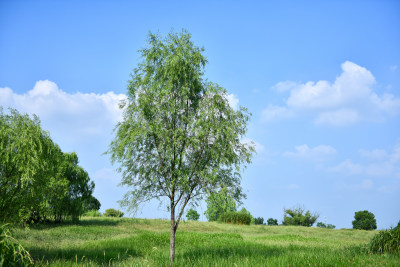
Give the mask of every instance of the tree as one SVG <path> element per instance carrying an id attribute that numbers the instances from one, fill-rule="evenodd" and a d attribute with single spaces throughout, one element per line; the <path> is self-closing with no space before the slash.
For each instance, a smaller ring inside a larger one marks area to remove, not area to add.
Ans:
<path id="1" fill-rule="evenodd" d="M 258 217 L 254 219 L 255 226 L 256 225 L 263 225 L 264 223 L 264 218 L 260 217 Z"/>
<path id="2" fill-rule="evenodd" d="M 267 223 L 269 226 L 278 225 L 278 220 L 277 219 L 269 218 L 267 221 Z"/>
<path id="3" fill-rule="evenodd" d="M 106 210 L 105 211 L 104 216 L 109 217 L 123 217 L 124 213 L 118 210 L 111 208 Z"/>
<path id="4" fill-rule="evenodd" d="M 47 181 L 50 176 L 54 176 L 56 172 L 55 166 L 57 166 L 56 161 L 60 152 L 59 148 L 51 140 L 49 134 L 41 129 L 39 118 L 34 115 L 32 119 L 28 114 L 21 115 L 16 109 L 9 109 L 9 114 L 4 114 L 0 106 L 0 212 L 0 220 L 7 221 L 26 222 L 36 212 L 42 212 L 44 206 L 43 201 L 45 190 L 48 185 Z"/>
<path id="5" fill-rule="evenodd" d="M 197 211 L 193 209 L 189 209 L 187 212 L 186 216 L 188 220 L 197 221 L 200 217 L 200 215 Z"/>
<path id="6" fill-rule="evenodd" d="M 320 228 L 335 229 L 336 227 L 335 225 L 322 223 L 323 222 L 318 222 L 316 226 Z"/>
<path id="7" fill-rule="evenodd" d="M 362 211 L 355 212 L 355 216 L 354 217 L 355 219 L 352 223 L 354 229 L 373 230 L 377 229 L 377 225 L 376 220 L 374 214 L 366 210 Z"/>
<path id="8" fill-rule="evenodd" d="M 148 37 L 148 46 L 140 51 L 142 60 L 134 70 L 128 85 L 128 99 L 120 104 L 123 111 L 123 120 L 116 125 L 115 136 L 107 152 L 111 155 L 111 161 L 120 163 L 118 170 L 122 173 L 122 184 L 132 189 L 124 196 L 121 205 L 134 212 L 138 205 L 155 198 L 160 200 L 167 199 L 167 206 L 170 212 L 171 227 L 170 242 L 170 264 L 175 258 L 175 234 L 186 205 L 191 201 L 197 202 L 205 195 L 223 187 L 231 189 L 236 198 L 242 197 L 240 170 L 246 163 L 250 163 L 254 148 L 252 144 L 240 142 L 246 132 L 249 115 L 247 109 L 240 107 L 237 111 L 228 105 L 227 90 L 216 84 L 204 80 L 204 68 L 207 61 L 202 53 L 204 50 L 192 44 L 190 33 L 183 31 L 179 34 L 171 33 L 165 38 L 150 33 Z"/>
<path id="9" fill-rule="evenodd" d="M 310 210 L 304 211 L 306 210 L 302 207 L 298 207 L 296 208 L 288 209 L 284 209 L 284 218 L 282 224 L 285 225 L 290 225 L 305 226 L 309 227 L 313 225 L 316 221 L 318 219 L 319 215 L 316 213 L 311 214 Z"/>
<path id="10" fill-rule="evenodd" d="M 233 196 L 231 191 L 230 191 L 226 188 L 222 188 L 217 192 L 215 192 L 209 195 L 206 200 L 207 205 L 207 209 L 205 212 L 206 217 L 208 221 L 217 221 L 222 214 L 228 212 L 236 212 L 236 202 L 234 196 Z"/>
<path id="11" fill-rule="evenodd" d="M 52 217 L 56 221 L 60 221 L 66 217 L 70 217 L 73 221 L 77 221 L 83 212 L 83 202 L 90 198 L 95 184 L 90 181 L 88 174 L 78 164 L 78 156 L 74 153 L 63 153 L 57 144 L 52 141 L 48 132 L 41 129 L 39 118 L 35 114 L 31 117 L 26 114 L 22 115 L 16 110 L 10 109 L 8 114 L 4 114 L 0 106 L 0 221 L 17 222 L 23 223 L 44 221 Z"/>

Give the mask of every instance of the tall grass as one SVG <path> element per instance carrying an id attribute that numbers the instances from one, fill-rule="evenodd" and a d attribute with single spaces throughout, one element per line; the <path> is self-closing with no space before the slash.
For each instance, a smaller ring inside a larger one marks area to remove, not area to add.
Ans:
<path id="1" fill-rule="evenodd" d="M 367 244 L 374 235 L 373 231 L 353 230 L 335 230 L 305 227 L 252 225 L 236 225 L 219 223 L 199 222 L 182 222 L 176 236 L 176 251 L 175 266 L 307 266 L 311 265 L 328 266 L 396 266 L 400 260 L 399 256 L 389 254 L 381 255 L 368 253 Z M 169 221 L 120 218 L 102 218 L 84 218 L 80 224 L 42 225 L 35 226 L 30 229 L 15 229 L 16 236 L 29 251 L 36 261 L 45 266 L 169 266 L 168 258 L 169 252 Z"/>
<path id="2" fill-rule="evenodd" d="M 12 237 L 7 225 L 0 225 L 0 266 L 33 266 L 34 262 L 30 255 L 16 239 Z"/>

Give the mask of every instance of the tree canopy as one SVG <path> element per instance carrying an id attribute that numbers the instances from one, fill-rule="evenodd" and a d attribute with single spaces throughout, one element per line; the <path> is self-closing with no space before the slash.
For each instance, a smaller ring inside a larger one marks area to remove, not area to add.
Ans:
<path id="1" fill-rule="evenodd" d="M 50 218 L 59 221 L 67 217 L 76 221 L 83 212 L 83 202 L 92 197 L 94 183 L 90 181 L 88 174 L 78 164 L 78 156 L 74 153 L 63 153 L 57 144 L 53 142 L 48 132 L 42 130 L 39 119 L 35 114 L 31 117 L 26 114 L 20 114 L 16 109 L 9 109 L 9 113 L 4 113 L 0 106 L 0 221 L 17 222 L 36 222 Z"/>
<path id="2" fill-rule="evenodd" d="M 164 38 L 155 34 L 149 33 L 147 47 L 139 51 L 142 60 L 134 70 L 128 85 L 128 99 L 121 104 L 123 111 L 123 120 L 115 127 L 115 137 L 111 143 L 108 152 L 111 156 L 111 160 L 120 164 L 118 169 L 122 174 L 122 185 L 128 186 L 130 190 L 124 197 L 120 204 L 133 210 L 140 204 L 155 198 L 161 200 L 166 198 L 171 215 L 171 247 L 170 261 L 174 259 L 174 236 L 185 207 L 189 201 L 198 201 L 203 196 L 223 187 L 229 188 L 238 196 L 242 195 L 240 170 L 245 164 L 250 162 L 254 148 L 249 144 L 242 143 L 241 139 L 246 133 L 246 126 L 250 115 L 243 106 L 236 110 L 229 106 L 227 91 L 217 84 L 207 81 L 204 77 L 204 68 L 207 62 L 202 49 L 194 45 L 188 32 L 183 31 L 179 33 L 170 33 Z M 174 213 L 178 207 L 178 214 Z"/>

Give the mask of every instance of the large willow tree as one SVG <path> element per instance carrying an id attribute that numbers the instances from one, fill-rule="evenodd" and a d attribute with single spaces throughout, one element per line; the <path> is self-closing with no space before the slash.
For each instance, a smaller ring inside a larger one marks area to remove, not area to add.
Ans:
<path id="1" fill-rule="evenodd" d="M 238 199 L 243 195 L 240 183 L 241 178 L 240 171 L 245 164 L 250 162 L 254 147 L 240 141 L 246 132 L 249 114 L 245 108 L 233 109 L 229 104 L 226 90 L 217 84 L 204 80 L 204 68 L 207 61 L 202 52 L 205 51 L 192 43 L 190 34 L 185 31 L 181 33 L 171 33 L 165 38 L 149 33 L 148 46 L 140 51 L 142 60 L 132 74 L 128 87 L 128 99 L 121 104 L 123 111 L 123 120 L 115 127 L 115 139 L 111 142 L 108 152 L 111 156 L 111 160 L 120 164 L 118 169 L 122 174 L 122 185 L 128 186 L 130 190 L 121 201 L 122 205 L 131 208 L 136 208 L 140 204 L 155 198 L 160 200 L 167 199 L 171 223 L 170 248 L 170 264 L 175 258 L 175 234 L 185 208 L 190 201 L 197 202 L 205 195 L 225 187 L 233 192 Z"/>

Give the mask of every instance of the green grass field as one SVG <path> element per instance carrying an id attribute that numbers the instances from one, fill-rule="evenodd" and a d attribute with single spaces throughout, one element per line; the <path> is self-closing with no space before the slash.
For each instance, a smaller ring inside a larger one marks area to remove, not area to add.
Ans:
<path id="1" fill-rule="evenodd" d="M 381 255 L 369 254 L 366 249 L 366 245 L 376 232 L 359 230 L 334 230 L 318 228 L 255 225 L 247 226 L 231 225 L 211 222 L 181 222 L 176 237 L 176 266 L 400 266 L 400 255 Z M 70 224 L 49 224 L 32 226 L 28 229 L 18 228 L 13 230 L 14 237 L 28 250 L 39 265 L 50 266 L 168 266 L 169 244 L 169 220 L 156 220 L 117 218 L 90 218 L 84 217 L 78 225 Z"/>

